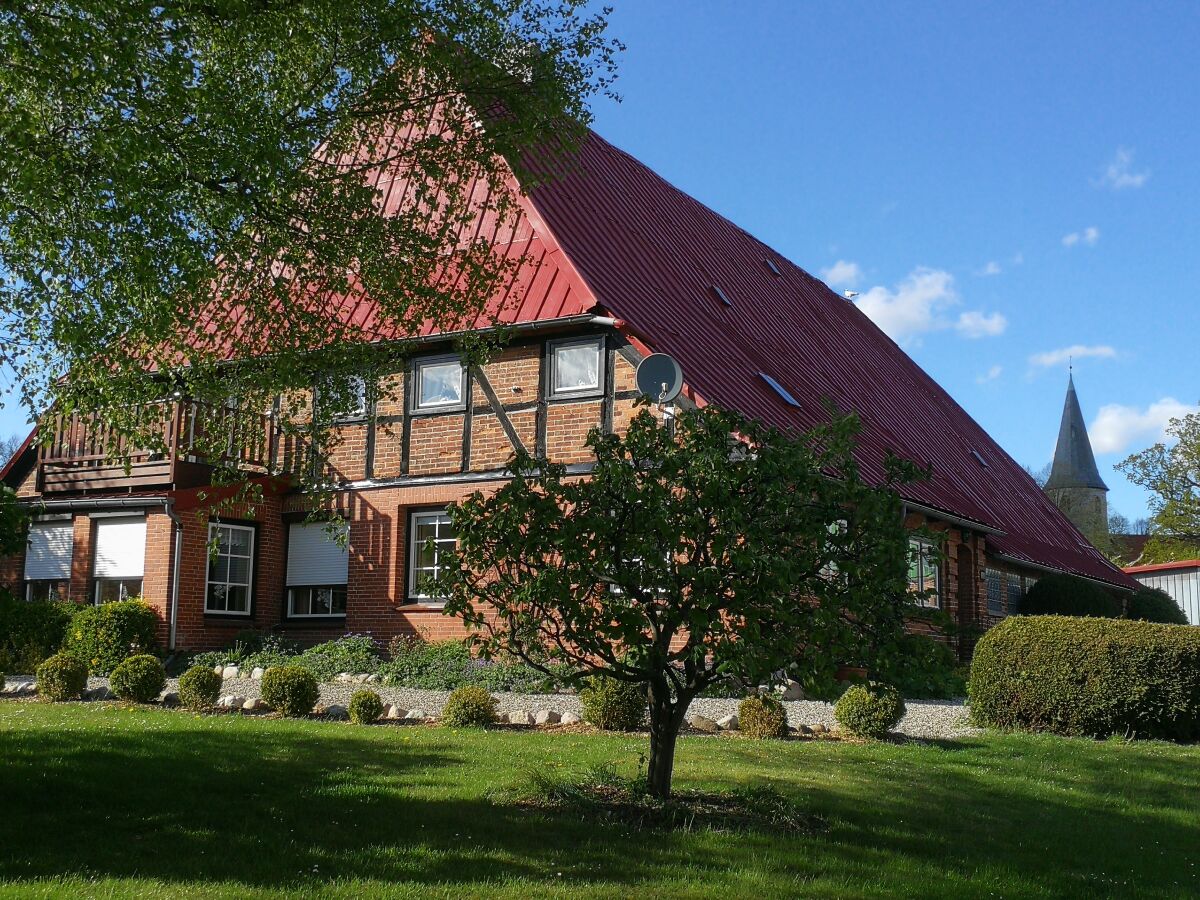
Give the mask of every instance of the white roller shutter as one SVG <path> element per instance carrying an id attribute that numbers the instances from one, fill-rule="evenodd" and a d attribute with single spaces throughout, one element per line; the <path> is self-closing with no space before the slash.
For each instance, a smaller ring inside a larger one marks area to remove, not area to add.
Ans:
<path id="1" fill-rule="evenodd" d="M 290 525 L 289 536 L 287 570 L 287 586 L 320 585 L 335 585 L 346 584 L 348 579 L 348 550 L 339 546 L 329 534 L 325 525 L 320 523 L 298 523 Z"/>
<path id="2" fill-rule="evenodd" d="M 107 518 L 95 520 L 95 548 L 93 573 L 95 577 L 124 578 L 142 578 L 144 571 L 146 524 L 144 517 L 132 518 Z"/>
<path id="3" fill-rule="evenodd" d="M 73 550 L 73 526 L 70 522 L 32 523 L 29 533 L 29 543 L 25 558 L 24 579 L 29 580 L 69 580 Z"/>

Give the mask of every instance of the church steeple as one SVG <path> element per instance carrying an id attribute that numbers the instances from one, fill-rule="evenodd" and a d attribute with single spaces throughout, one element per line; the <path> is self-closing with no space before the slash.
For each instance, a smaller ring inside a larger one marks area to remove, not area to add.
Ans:
<path id="1" fill-rule="evenodd" d="M 1094 544 L 1107 534 L 1107 487 L 1099 473 L 1071 374 L 1069 378 L 1059 433 L 1050 475 L 1045 486 L 1045 491 L 1052 500 Z"/>

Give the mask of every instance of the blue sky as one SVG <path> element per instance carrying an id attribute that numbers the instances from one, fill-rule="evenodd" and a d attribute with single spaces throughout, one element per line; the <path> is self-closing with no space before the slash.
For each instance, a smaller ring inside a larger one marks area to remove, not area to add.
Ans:
<path id="1" fill-rule="evenodd" d="M 595 127 L 608 138 L 807 269 L 848 290 L 1018 461 L 1040 467 L 1051 457 L 1065 389 L 1067 348 L 1076 347 L 1076 382 L 1113 507 L 1133 519 L 1145 512 L 1145 497 L 1111 466 L 1159 437 L 1165 418 L 1200 402 L 1195 285 L 1200 284 L 1200 237 L 1195 200 L 1200 197 L 1200 82 L 1194 59 L 1200 40 L 1200 13 L 1190 4 L 935 4 L 608 0 L 616 6 L 611 30 L 629 46 L 621 61 L 621 103 L 598 102 Z M 0 435 L 25 430 L 23 413 L 9 402 L 0 412 Z"/>

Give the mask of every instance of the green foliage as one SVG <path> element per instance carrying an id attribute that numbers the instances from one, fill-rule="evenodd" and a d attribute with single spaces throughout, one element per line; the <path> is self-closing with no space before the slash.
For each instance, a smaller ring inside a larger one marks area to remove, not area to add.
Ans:
<path id="1" fill-rule="evenodd" d="M 972 714 L 981 725 L 1101 737 L 1114 734 L 1187 740 L 1200 738 L 1200 629 L 1137 621 L 1049 616 L 1009 618 L 985 634 L 975 649 L 969 685 Z"/>
<path id="2" fill-rule="evenodd" d="M 36 670 L 37 691 L 41 698 L 54 702 L 60 702 L 79 699 L 86 687 L 88 674 L 86 666 L 76 657 L 67 653 L 58 653 L 45 660 Z"/>
<path id="3" fill-rule="evenodd" d="M 1132 455 L 1116 466 L 1129 480 L 1150 492 L 1151 538 L 1143 555 L 1143 562 L 1161 562 L 1197 558 L 1200 554 L 1197 537 L 1200 533 L 1200 414 L 1193 413 L 1170 421 L 1164 440 L 1143 451 Z"/>
<path id="4" fill-rule="evenodd" d="M 754 685 L 784 666 L 799 680 L 833 671 L 837 660 L 876 654 L 904 635 L 904 614 L 911 609 L 907 572 L 909 533 L 904 529 L 895 486 L 921 475 L 914 467 L 888 458 L 883 485 L 867 484 L 853 456 L 859 429 L 857 418 L 830 413 L 830 422 L 809 432 L 786 434 L 711 405 L 679 414 L 672 434 L 647 409 L 637 413 L 624 434 L 591 433 L 587 443 L 597 459 L 589 479 L 575 479 L 564 467 L 518 453 L 510 469 L 517 474 L 497 491 L 474 494 L 448 509 L 459 540 L 459 565 L 447 570 L 439 585 L 448 613 L 460 615 L 477 631 L 473 638 L 486 656 L 508 651 L 538 669 L 563 664 L 571 679 L 605 674 L 646 685 L 652 722 L 649 782 L 656 797 L 669 795 L 671 762 L 683 706 L 716 681 L 736 677 Z"/>
<path id="5" fill-rule="evenodd" d="M 184 707 L 197 711 L 206 711 L 214 705 L 219 696 L 222 684 L 222 677 L 215 673 L 212 667 L 196 665 L 186 671 L 179 679 L 178 688 L 180 702 Z"/>
<path id="6" fill-rule="evenodd" d="M 966 693 L 966 676 L 953 651 L 947 643 L 925 635 L 907 634 L 878 657 L 871 669 L 872 675 L 881 681 L 896 686 L 902 696 L 917 699 L 951 699 L 964 697 Z"/>
<path id="7" fill-rule="evenodd" d="M 785 709 L 779 699 L 771 695 L 749 696 L 740 703 L 738 711 L 738 730 L 755 739 L 783 738 L 787 736 L 787 718 Z"/>
<path id="8" fill-rule="evenodd" d="M 378 721 L 382 714 L 384 706 L 381 697 L 374 691 L 367 689 L 359 689 L 353 693 L 348 708 L 349 720 L 356 724 L 370 725 Z"/>
<path id="9" fill-rule="evenodd" d="M 453 727 L 475 727 L 495 724 L 497 701 L 484 687 L 476 685 L 468 685 L 452 691 L 443 708 L 442 717 L 443 724 Z"/>
<path id="10" fill-rule="evenodd" d="M 32 673 L 47 658 L 61 649 L 73 616 L 81 608 L 72 603 L 56 602 L 27 602 L 19 600 L 0 588 L 0 667 L 12 673 Z"/>
<path id="11" fill-rule="evenodd" d="M 112 672 L 119 663 L 130 656 L 149 652 L 155 648 L 158 619 L 156 613 L 142 601 L 136 599 L 81 608 L 72 618 L 64 648 L 85 662 L 91 674 L 103 676 Z"/>
<path id="12" fill-rule="evenodd" d="M 14 555 L 22 552 L 26 546 L 29 524 L 29 513 L 19 502 L 15 492 L 6 485 L 0 484 L 0 557 Z M 7 463 L 8 459 L 0 459 L 0 467 Z"/>
<path id="13" fill-rule="evenodd" d="M 124 700 L 140 703 L 149 703 L 155 700 L 164 689 L 166 682 L 166 674 L 161 662 L 153 655 L 143 654 L 130 657 L 124 660 L 113 669 L 110 678 L 110 688 L 116 696 Z"/>
<path id="14" fill-rule="evenodd" d="M 1134 592 L 1129 601 L 1126 615 L 1129 619 L 1170 624 L 1189 625 L 1187 616 L 1176 601 L 1166 592 L 1153 588 L 1143 588 Z"/>
<path id="15" fill-rule="evenodd" d="M 339 673 L 364 674 L 378 673 L 383 657 L 374 639 L 367 635 L 356 635 L 350 634 L 329 642 L 316 645 L 302 652 L 291 664 L 308 670 L 320 681 L 329 681 Z"/>
<path id="16" fill-rule="evenodd" d="M 466 685 L 478 685 L 490 691 L 541 693 L 556 689 L 558 682 L 554 677 L 521 662 L 502 662 L 473 657 L 465 643 L 460 640 L 430 642 L 406 640 L 391 642 L 393 659 L 382 664 L 378 670 L 386 683 L 405 687 L 432 690 L 451 690 Z M 552 672 L 557 671 L 562 667 L 552 667 Z"/>
<path id="17" fill-rule="evenodd" d="M 856 736 L 873 739 L 881 739 L 887 736 L 898 724 L 905 714 L 906 708 L 900 691 L 890 685 L 879 682 L 871 682 L 865 685 L 850 685 L 835 705 L 835 717 L 840 726 L 848 732 Z"/>
<path id="18" fill-rule="evenodd" d="M 602 676 L 595 676 L 588 679 L 579 692 L 583 720 L 604 730 L 619 731 L 634 731 L 644 727 L 647 711 L 646 691 L 643 684 Z"/>
<path id="19" fill-rule="evenodd" d="M 1046 575 L 1039 579 L 1021 601 L 1020 613 L 1024 615 L 1055 615 L 1117 618 L 1122 614 L 1122 605 L 1120 600 L 1093 582 L 1071 575 L 1058 573 Z"/>
<path id="20" fill-rule="evenodd" d="M 302 717 L 311 713 L 319 697 L 319 686 L 317 680 L 309 670 L 295 665 L 285 665 L 268 670 L 264 673 L 261 684 L 261 695 L 263 700 L 274 709 L 288 717 Z"/>

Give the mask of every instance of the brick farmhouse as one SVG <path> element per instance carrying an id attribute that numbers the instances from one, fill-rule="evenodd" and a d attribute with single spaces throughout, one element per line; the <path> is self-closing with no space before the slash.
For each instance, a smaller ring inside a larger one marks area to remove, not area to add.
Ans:
<path id="1" fill-rule="evenodd" d="M 854 306 L 803 270 L 592 133 L 568 172 L 519 196 L 520 220 L 496 242 L 521 260 L 497 319 L 512 327 L 506 347 L 483 366 L 466 366 L 455 354 L 455 334 L 426 334 L 412 340 L 407 363 L 385 379 L 387 391 L 362 382 L 360 409 L 337 425 L 341 442 L 332 461 L 336 508 L 349 523 L 348 547 L 331 540 L 321 525 L 306 524 L 307 497 L 264 474 L 265 498 L 237 515 L 206 516 L 203 510 L 208 467 L 189 453 L 188 428 L 199 412 L 186 398 L 167 402 L 161 411 L 171 453 L 131 455 L 128 469 L 113 462 L 103 433 L 81 416 L 47 421 L 48 440 L 33 435 L 0 474 L 36 515 L 26 553 L 0 561 L 0 584 L 31 600 L 60 597 L 91 604 L 139 594 L 160 613 L 163 644 L 180 649 L 221 648 L 243 629 L 275 629 L 308 643 L 365 631 L 383 640 L 406 632 L 442 639 L 462 634 L 461 623 L 445 616 L 423 582 L 456 548 L 443 508 L 448 502 L 501 482 L 513 447 L 521 446 L 586 474 L 590 460 L 584 441 L 591 428 L 621 431 L 633 413 L 637 361 L 653 351 L 674 355 L 686 373 L 682 403 L 714 403 L 789 429 L 823 421 L 827 402 L 859 414 L 864 425 L 859 458 L 867 477 L 879 477 L 887 451 L 932 467 L 933 479 L 904 489 L 906 522 L 945 533 L 942 554 L 914 544 L 912 583 L 937 591 L 935 604 L 962 626 L 987 627 L 1012 611 L 1029 585 L 1043 573 L 1066 571 L 1122 591 L 1136 586 L 1094 548 L 1024 472 L 953 399 Z M 238 449 L 258 473 L 278 473 L 284 456 L 268 414 L 250 449 Z"/>

